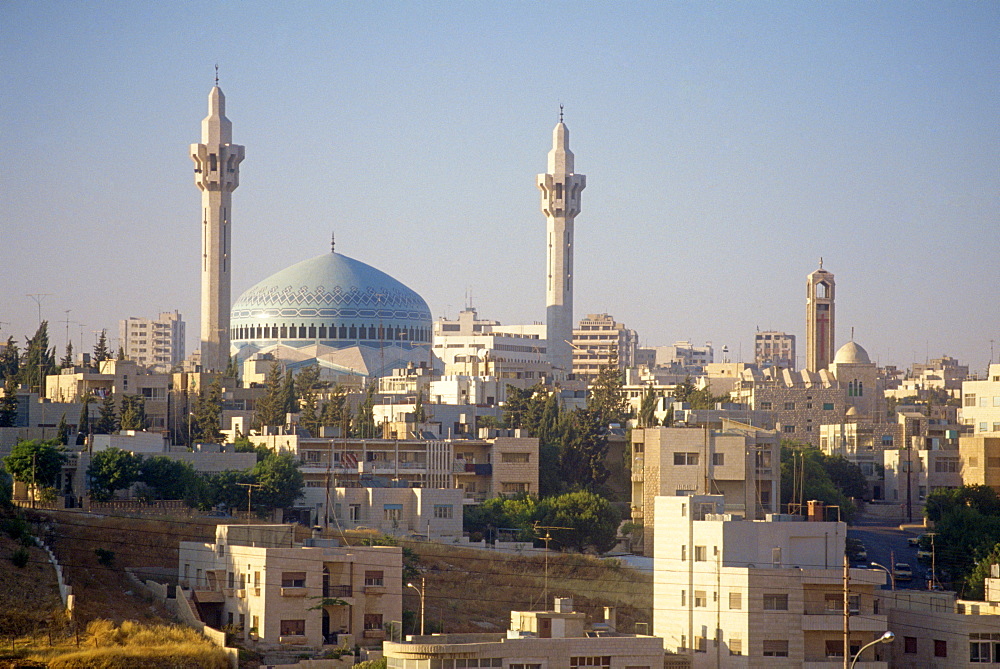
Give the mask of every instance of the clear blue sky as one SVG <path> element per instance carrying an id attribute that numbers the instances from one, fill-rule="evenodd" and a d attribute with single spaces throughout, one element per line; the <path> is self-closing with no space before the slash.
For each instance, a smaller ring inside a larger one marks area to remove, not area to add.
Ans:
<path id="1" fill-rule="evenodd" d="M 90 349 L 95 328 L 116 336 L 118 319 L 180 309 L 188 324 L 190 351 L 199 328 L 199 201 L 187 145 L 197 142 L 217 62 L 236 142 L 247 146 L 240 187 L 234 195 L 234 296 L 286 265 L 327 251 L 333 230 L 339 251 L 387 271 L 423 295 L 435 316 L 455 316 L 470 292 L 480 315 L 510 323 L 544 319 L 544 229 L 534 175 L 543 171 L 559 104 L 564 103 L 577 169 L 589 179 L 576 229 L 576 315 L 606 311 L 637 330 L 644 345 L 710 341 L 750 360 L 755 327 L 795 332 L 804 355 L 804 284 L 821 255 L 837 279 L 837 345 L 854 336 L 881 363 L 904 365 L 948 353 L 983 371 L 994 338 L 1000 350 L 1000 2 L 694 2 L 690 3 L 484 2 L 392 3 L 18 2 L 0 4 L 0 163 L 3 266 L 0 336 L 31 334 L 38 312 L 28 293 L 49 293 L 41 305 L 62 353 L 67 310 Z"/>

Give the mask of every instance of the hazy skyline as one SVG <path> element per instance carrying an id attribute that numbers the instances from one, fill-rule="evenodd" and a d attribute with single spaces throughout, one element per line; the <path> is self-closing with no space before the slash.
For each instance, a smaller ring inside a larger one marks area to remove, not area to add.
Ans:
<path id="1" fill-rule="evenodd" d="M 948 353 L 982 373 L 996 339 L 1000 354 L 1000 3 L 6 3 L 0 8 L 4 268 L 0 336 L 14 335 L 19 344 L 38 327 L 35 292 L 60 356 L 68 319 L 82 322 L 86 350 L 94 346 L 91 331 L 105 328 L 117 338 L 117 320 L 179 309 L 187 322 L 188 353 L 198 346 L 200 200 L 187 145 L 198 141 L 217 62 L 235 142 L 246 146 L 240 186 L 233 195 L 233 297 L 285 266 L 328 251 L 335 231 L 338 251 L 388 272 L 425 297 L 435 317 L 456 315 L 470 291 L 480 315 L 507 323 L 542 321 L 544 317 L 545 221 L 534 176 L 543 171 L 560 102 L 564 105 L 578 172 L 588 176 L 576 223 L 575 318 L 604 311 L 639 332 L 642 345 L 712 341 L 719 361 L 726 344 L 732 359 L 752 360 L 757 326 L 797 334 L 800 360 L 805 353 L 805 278 L 821 257 L 837 278 L 837 346 L 850 339 L 850 330 L 876 361 L 903 366 Z M 81 325 L 69 324 L 78 347 Z"/>

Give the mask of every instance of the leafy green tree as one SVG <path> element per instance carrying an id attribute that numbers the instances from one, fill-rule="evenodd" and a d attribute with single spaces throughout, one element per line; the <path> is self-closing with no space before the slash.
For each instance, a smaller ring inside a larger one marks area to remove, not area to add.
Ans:
<path id="1" fill-rule="evenodd" d="M 15 480 L 41 487 L 53 487 L 58 479 L 62 466 L 66 460 L 66 456 L 60 444 L 55 441 L 25 440 L 17 443 L 11 450 L 11 454 L 4 459 L 5 468 Z"/>
<path id="2" fill-rule="evenodd" d="M 282 389 L 282 395 L 284 406 L 284 413 L 299 413 L 298 400 L 298 396 L 296 388 L 294 375 L 290 372 L 286 372 Z"/>
<path id="3" fill-rule="evenodd" d="M 962 594 L 963 598 L 973 600 L 981 601 L 985 600 L 985 579 L 991 577 L 992 564 L 1000 564 L 1000 543 L 996 543 L 988 553 L 976 561 L 975 565 L 971 569 L 965 579 L 965 588 Z"/>
<path id="4" fill-rule="evenodd" d="M 195 501 L 199 498 L 200 477 L 195 471 L 191 464 L 162 456 L 153 456 L 142 460 L 139 469 L 138 480 L 151 488 L 158 499 Z"/>
<path id="5" fill-rule="evenodd" d="M 260 462 L 274 452 L 266 446 L 253 444 L 249 438 L 245 436 L 240 436 L 235 439 L 233 443 L 235 452 L 255 453 L 257 458 L 257 462 Z"/>
<path id="6" fill-rule="evenodd" d="M 108 346 L 106 329 L 102 329 L 93 351 L 93 361 L 98 367 L 101 362 L 111 359 L 111 353 Z"/>
<path id="7" fill-rule="evenodd" d="M 327 401 L 324 405 L 320 419 L 322 426 L 341 426 L 343 435 L 347 434 L 347 427 L 350 421 L 350 416 L 346 406 L 347 397 L 346 392 L 342 386 L 338 385 L 333 388 Z"/>
<path id="8" fill-rule="evenodd" d="M 73 348 L 72 341 L 68 341 L 66 345 L 65 353 L 59 364 L 59 369 L 67 369 L 73 367 Z"/>
<path id="9" fill-rule="evenodd" d="M 119 421 L 116 409 L 113 394 L 109 393 L 102 399 L 99 409 L 99 417 L 97 422 L 93 429 L 94 434 L 111 434 L 116 433 L 119 429 Z"/>
<path id="10" fill-rule="evenodd" d="M 45 376 L 56 372 L 54 350 L 49 350 L 48 321 L 42 321 L 33 337 L 27 340 L 18 375 L 18 381 L 42 396 L 45 392 Z"/>
<path id="11" fill-rule="evenodd" d="M 966 485 L 958 488 L 939 488 L 931 492 L 927 497 L 925 508 L 925 515 L 932 521 L 936 523 L 940 521 L 950 512 L 959 507 L 967 507 L 972 508 L 985 515 L 991 516 L 1000 515 L 1000 495 L 989 486 L 981 485 Z"/>
<path id="12" fill-rule="evenodd" d="M 117 448 L 109 448 L 94 454 L 87 472 L 90 482 L 90 489 L 92 497 L 98 501 L 109 501 L 117 490 L 125 489 L 140 479 L 142 456 Z"/>
<path id="13" fill-rule="evenodd" d="M 597 377 L 591 386 L 587 402 L 587 409 L 595 414 L 597 421 L 605 426 L 611 423 L 623 424 L 631 413 L 628 400 L 624 391 L 624 373 L 618 368 L 616 360 L 611 363 L 601 367 Z"/>
<path id="14" fill-rule="evenodd" d="M 63 414 L 57 426 L 57 435 L 56 440 L 60 445 L 67 446 L 69 441 L 69 435 L 70 431 L 68 423 L 67 423 L 65 414 Z"/>
<path id="15" fill-rule="evenodd" d="M 425 423 L 427 419 L 426 412 L 423 403 L 423 392 L 422 388 L 418 390 L 415 400 L 414 409 L 414 418 L 417 424 Z"/>
<path id="16" fill-rule="evenodd" d="M 16 383 L 13 378 L 8 378 L 4 386 L 2 397 L 0 397 L 0 427 L 16 427 L 18 408 L 17 396 L 16 392 L 17 388 Z"/>
<path id="17" fill-rule="evenodd" d="M 121 361 L 122 361 L 126 360 L 126 356 L 124 350 L 120 345 L 117 351 L 116 360 Z"/>
<path id="18" fill-rule="evenodd" d="M 609 474 L 606 461 L 608 449 L 608 441 L 606 427 L 599 413 L 586 409 L 577 409 L 571 416 L 571 421 L 564 430 L 561 457 L 561 470 L 563 481 L 570 486 L 578 486 L 584 489 L 594 490 L 606 481 Z"/>
<path id="19" fill-rule="evenodd" d="M 506 398 L 503 409 L 503 419 L 506 426 L 511 429 L 521 429 L 525 428 L 525 421 L 527 416 L 529 403 L 534 393 L 534 389 L 521 389 L 508 384 L 505 391 Z"/>
<path id="20" fill-rule="evenodd" d="M 7 340 L 6 344 L 0 353 L 0 378 L 6 383 L 16 379 L 20 366 L 20 353 L 13 336 L 9 336 Z"/>
<path id="21" fill-rule="evenodd" d="M 80 414 L 78 420 L 78 444 L 82 444 L 81 439 L 86 435 L 92 434 L 92 429 L 90 415 L 90 406 L 95 400 L 94 396 L 90 395 L 86 395 L 81 398 L 82 405 Z"/>
<path id="22" fill-rule="evenodd" d="M 286 404 L 284 375 L 279 361 L 273 361 L 265 381 L 265 395 L 257 401 L 255 409 L 255 424 L 259 427 L 273 427 L 284 426 L 286 421 Z"/>
<path id="23" fill-rule="evenodd" d="M 320 380 L 320 370 L 318 365 L 312 365 L 301 369 L 295 377 L 296 392 L 300 400 L 300 411 L 299 424 L 313 436 L 319 436 L 322 421 L 318 410 L 319 392 L 324 384 Z"/>
<path id="24" fill-rule="evenodd" d="M 377 385 L 377 380 L 372 380 L 367 387 L 365 398 L 358 408 L 352 428 L 352 436 L 362 438 L 374 438 L 376 435 L 376 427 L 374 417 L 375 390 Z"/>
<path id="25" fill-rule="evenodd" d="M 200 392 L 196 399 L 190 415 L 192 440 L 196 443 L 222 443 L 224 436 L 220 429 L 222 413 L 222 391 L 220 379 L 215 379 L 208 387 Z"/>
<path id="26" fill-rule="evenodd" d="M 803 503 L 810 500 L 819 500 L 830 506 L 839 506 L 843 519 L 850 521 L 857 509 L 844 492 L 840 490 L 831 478 L 826 468 L 828 458 L 820 450 L 808 445 L 785 441 L 781 448 L 781 486 L 782 505 L 800 501 L 792 498 L 796 488 L 795 477 L 799 467 L 804 467 L 804 477 L 800 476 L 800 480 L 804 480 L 804 487 L 800 498 Z"/>
<path id="27" fill-rule="evenodd" d="M 231 356 L 227 365 L 224 375 L 227 378 L 235 379 L 238 381 L 240 376 L 239 367 L 236 356 Z"/>
<path id="28" fill-rule="evenodd" d="M 272 453 L 252 469 L 253 481 L 262 486 L 259 490 L 254 490 L 253 497 L 257 502 L 256 506 L 267 510 L 274 509 L 283 509 L 293 506 L 294 502 L 302 496 L 303 480 L 298 461 L 295 457 L 288 453 Z"/>
<path id="29" fill-rule="evenodd" d="M 544 499 L 539 502 L 537 513 L 540 526 L 573 528 L 569 530 L 551 530 L 551 535 L 561 548 L 568 548 L 581 551 L 588 548 L 592 548 L 602 554 L 614 547 L 621 518 L 618 512 L 607 499 L 586 491 L 576 491 Z"/>
<path id="30" fill-rule="evenodd" d="M 145 401 L 143 397 L 139 395 L 123 395 L 122 400 L 120 426 L 121 430 L 131 430 L 140 431 L 146 429 Z"/>
<path id="31" fill-rule="evenodd" d="M 651 382 L 643 394 L 637 417 L 638 427 L 643 428 L 654 427 L 657 423 L 655 416 L 656 403 L 658 398 Z"/>

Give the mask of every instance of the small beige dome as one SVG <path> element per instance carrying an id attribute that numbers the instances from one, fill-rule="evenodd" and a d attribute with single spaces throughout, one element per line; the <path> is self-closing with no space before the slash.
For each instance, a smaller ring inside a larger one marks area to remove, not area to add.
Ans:
<path id="1" fill-rule="evenodd" d="M 865 349 L 852 340 L 841 347 L 837 352 L 833 361 L 834 364 L 871 364 L 870 358 Z"/>

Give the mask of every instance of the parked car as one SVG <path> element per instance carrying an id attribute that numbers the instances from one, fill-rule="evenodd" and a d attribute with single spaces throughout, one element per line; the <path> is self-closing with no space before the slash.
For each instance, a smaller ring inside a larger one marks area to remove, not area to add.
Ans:
<path id="1" fill-rule="evenodd" d="M 918 561 L 932 561 L 932 554 L 931 550 L 921 548 L 917 550 L 916 556 Z"/>
<path id="2" fill-rule="evenodd" d="M 893 577 L 897 582 L 904 581 L 912 581 L 913 577 L 912 569 L 908 563 L 897 562 L 894 566 L 893 573 Z"/>
<path id="3" fill-rule="evenodd" d="M 919 547 L 926 536 L 926 534 L 920 534 L 919 536 L 911 537 L 907 538 L 907 542 L 909 546 L 914 547 Z"/>

